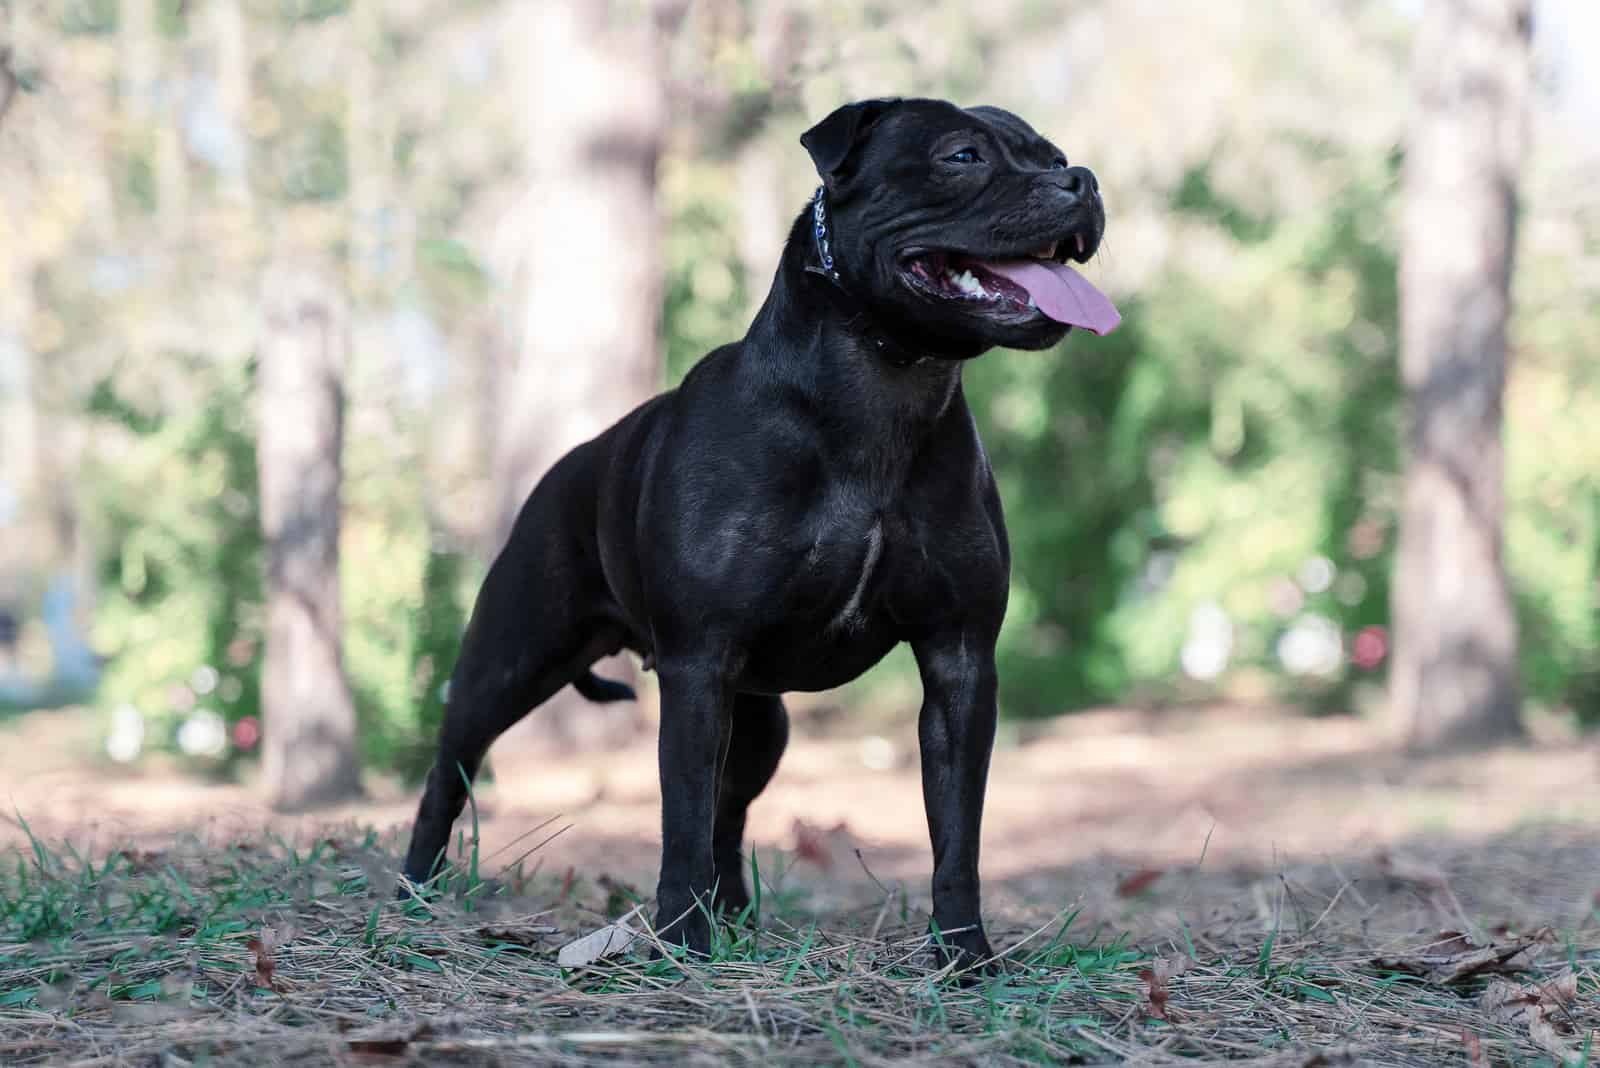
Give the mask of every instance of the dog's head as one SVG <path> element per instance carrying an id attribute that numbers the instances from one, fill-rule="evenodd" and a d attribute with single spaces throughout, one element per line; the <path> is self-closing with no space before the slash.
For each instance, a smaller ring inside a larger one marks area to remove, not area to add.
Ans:
<path id="1" fill-rule="evenodd" d="M 1109 301 L 1067 264 L 1086 261 L 1098 250 L 1106 220 L 1096 178 L 1088 168 L 1071 165 L 1063 152 L 1014 114 L 994 107 L 963 109 L 942 100 L 867 100 L 839 108 L 800 137 L 823 181 L 832 254 L 846 286 L 871 300 L 875 311 L 916 334 L 949 340 L 952 351 L 975 354 L 993 345 L 1037 350 L 1057 343 L 1073 324 L 1104 334 L 1121 320 Z"/>

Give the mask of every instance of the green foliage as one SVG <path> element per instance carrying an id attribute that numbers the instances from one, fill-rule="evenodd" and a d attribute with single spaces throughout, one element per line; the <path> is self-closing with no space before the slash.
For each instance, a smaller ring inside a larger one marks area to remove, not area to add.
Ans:
<path id="1" fill-rule="evenodd" d="M 158 0 L 156 7 L 156 27 L 163 36 L 178 39 L 186 35 L 189 27 L 190 7 L 188 0 Z"/>
<path id="2" fill-rule="evenodd" d="M 1352 526 L 1382 504 L 1395 468 L 1394 255 L 1383 224 L 1392 178 L 1357 166 L 1334 204 L 1318 217 L 1254 217 L 1219 193 L 1204 169 L 1187 174 L 1172 196 L 1172 210 L 1228 241 L 1231 274 L 1224 280 L 1172 272 L 1131 311 L 1123 332 L 1092 344 L 1098 348 L 1130 331 L 1134 418 L 1107 421 L 1104 437 L 1079 444 L 1107 496 L 1098 509 L 1101 528 L 1083 536 L 1118 547 L 1072 598 L 1098 603 L 1102 646 L 1118 653 L 1099 662 L 1122 665 L 1074 693 L 1057 690 L 1057 699 L 1108 696 L 1153 686 L 1170 691 L 1194 611 L 1214 601 L 1234 626 L 1233 664 L 1281 672 L 1273 649 L 1291 618 L 1313 610 L 1345 628 L 1384 618 L 1386 548 L 1356 560 L 1346 547 Z M 1293 582 L 1307 560 L 1325 556 L 1341 579 L 1311 594 Z M 1052 407 L 1118 413 L 1105 396 L 1074 398 L 1057 387 L 1047 394 Z M 1043 544 L 1039 556 L 1055 583 L 1069 575 Z M 1048 623 L 1067 620 L 1063 602 L 1046 602 Z M 1288 584 L 1291 604 L 1273 606 L 1269 591 Z M 1040 566 L 1024 558 L 1018 571 Z M 1072 512 L 1095 514 L 1079 503 Z"/>
<path id="3" fill-rule="evenodd" d="M 121 191 L 129 206 L 139 212 L 147 215 L 155 212 L 158 205 L 158 193 L 151 146 L 146 143 L 130 145 L 123 161 L 124 170 Z"/>
<path id="4" fill-rule="evenodd" d="M 423 569 L 421 603 L 412 633 L 410 660 L 411 669 L 410 722 L 403 737 L 383 739 L 392 751 L 379 758 L 382 765 L 393 769 L 412 782 L 422 782 L 431 766 L 436 738 L 444 718 L 448 680 L 458 652 L 466 623 L 462 594 L 464 582 L 470 575 L 469 560 L 461 553 L 447 549 L 437 549 L 429 554 Z"/>
<path id="5" fill-rule="evenodd" d="M 259 714 L 259 669 L 262 638 L 261 541 L 256 492 L 254 429 L 250 414 L 251 365 L 225 366 L 198 355 L 173 355 L 191 377 L 193 403 L 167 411 L 148 410 L 125 399 L 109 378 L 95 386 L 90 407 L 108 438 L 122 442 L 113 465 L 90 465 L 84 474 L 97 509 L 92 519 L 98 532 L 100 588 L 94 639 L 110 659 L 100 695 L 106 705 L 131 704 L 147 717 L 146 745 L 167 743 L 183 717 L 208 709 L 229 725 Z M 225 762 L 239 755 L 231 747 L 220 758 Z"/>
<path id="6" fill-rule="evenodd" d="M 202 663 L 218 673 L 217 689 L 221 713 L 230 726 L 248 717 L 260 717 L 260 667 L 264 644 L 261 636 L 264 596 L 261 564 L 264 546 L 260 523 L 255 440 L 252 423 L 243 416 L 245 397 L 235 398 L 237 406 L 209 406 L 202 411 L 194 438 L 209 445 L 209 462 L 221 466 L 223 491 L 203 507 L 209 512 L 215 539 L 209 544 L 211 580 L 205 584 L 210 598 L 205 611 L 205 643 Z M 253 361 L 245 368 L 246 384 L 253 380 Z M 227 751 L 231 760 L 242 752 L 231 746 Z"/>
<path id="7" fill-rule="evenodd" d="M 357 707 L 362 761 L 365 767 L 396 773 L 409 782 L 420 781 L 428 769 L 443 710 L 441 687 L 449 675 L 464 626 L 466 604 L 481 576 L 469 559 L 454 550 L 432 547 L 433 533 L 414 486 L 364 473 L 365 465 L 392 462 L 377 441 L 356 441 L 346 448 L 354 454 L 347 482 L 346 528 L 342 535 L 341 586 L 345 612 L 344 641 L 345 664 Z"/>
<path id="8" fill-rule="evenodd" d="M 1182 421 L 1158 381 L 1159 365 L 1140 356 L 1144 346 L 1138 305 L 1125 306 L 1128 326 L 1104 339 L 1074 337 L 1053 353 L 1003 353 L 979 361 L 965 376 L 966 391 L 977 416 L 1005 504 L 1013 556 L 1011 600 L 1000 650 L 1003 708 L 1021 715 L 1048 715 L 1066 704 L 1109 698 L 1126 684 L 1128 666 L 1106 622 L 1161 534 L 1143 443 L 1164 426 Z"/>
<path id="9" fill-rule="evenodd" d="M 1522 683 L 1529 697 L 1568 709 L 1587 727 L 1600 727 L 1600 486 L 1595 479 L 1600 450 L 1592 428 L 1600 413 L 1592 392 L 1584 390 L 1585 353 L 1573 331 L 1554 352 L 1566 358 L 1527 359 L 1518 367 L 1507 402 L 1507 558 L 1513 577 L 1520 618 Z"/>
<path id="10" fill-rule="evenodd" d="M 463 317 L 499 299 L 495 293 L 489 273 L 467 247 L 459 241 L 439 238 L 418 240 L 416 247 L 417 282 L 426 305 L 447 317 Z M 499 308 L 501 314 L 508 314 L 509 309 Z"/>
<path id="11" fill-rule="evenodd" d="M 244 8 L 249 16 L 266 22 L 279 21 L 289 24 L 304 23 L 317 23 L 332 17 L 348 13 L 351 0 L 244 0 Z"/>
<path id="12" fill-rule="evenodd" d="M 345 196 L 349 185 L 347 148 L 343 126 L 332 118 L 309 118 L 276 140 L 273 150 L 278 175 L 279 191 L 289 201 L 333 201 Z"/>
<path id="13" fill-rule="evenodd" d="M 219 714 L 230 742 L 206 763 L 220 771 L 253 754 L 256 730 L 235 731 L 241 720 L 260 722 L 260 670 L 264 641 L 264 546 L 260 525 L 251 388 L 254 364 L 231 366 L 201 356 L 174 355 L 193 387 L 193 402 L 158 411 L 132 403 L 110 378 L 94 387 L 88 405 L 104 433 L 121 441 L 113 466 L 91 465 L 88 476 L 102 553 L 94 642 L 111 657 L 98 699 L 106 708 L 130 704 L 146 717 L 146 748 L 169 747 L 181 722 L 202 710 Z M 414 780 L 424 775 L 443 712 L 441 686 L 452 666 L 465 619 L 464 606 L 478 576 L 466 557 L 450 549 L 431 550 L 429 529 L 414 486 L 365 474 L 364 465 L 391 462 L 377 443 L 358 438 L 347 447 L 352 457 L 342 544 L 346 666 L 358 708 L 365 764 Z"/>
<path id="14" fill-rule="evenodd" d="M 1094 94 L 1127 74 L 1128 57 L 1089 57 L 1055 5 L 1029 3 L 975 21 L 967 6 L 936 1 L 918 16 L 931 46 L 913 46 L 893 5 L 822 4 L 782 29 L 814 43 L 822 33 L 858 41 L 857 55 L 803 72 L 777 70 L 758 44 L 770 9 L 742 2 L 716 18 L 687 19 L 668 51 L 707 83 L 689 129 L 674 124 L 658 169 L 663 219 L 662 337 L 669 381 L 744 330 L 771 270 L 740 261 L 741 153 L 782 153 L 796 212 L 810 177 L 794 137 L 806 119 L 841 99 L 889 90 L 1014 104 L 1043 130 L 1071 136 L 1115 196 L 1107 258 L 1114 269 L 1125 222 L 1145 214 L 1139 254 L 1161 246 L 1123 303 L 1125 327 L 1107 339 L 1075 335 L 1051 353 L 996 353 L 968 367 L 965 386 L 1002 486 L 1014 554 L 1011 604 L 1000 650 L 1006 714 L 1036 717 L 1099 701 L 1269 688 L 1331 708 L 1350 708 L 1359 682 L 1381 681 L 1383 665 L 1351 662 L 1354 637 L 1386 626 L 1399 496 L 1402 407 L 1398 369 L 1396 125 L 1362 86 L 1402 84 L 1406 36 L 1379 16 L 1290 5 L 1224 42 L 1225 76 L 1197 60 L 1194 76 L 1234 99 L 1235 119 L 1195 113 L 1156 163 L 1129 162 L 1128 142 L 1160 143 L 1180 131 L 1153 106 L 1124 112 Z M 158 741 L 195 708 L 212 708 L 231 726 L 258 712 L 262 595 L 249 368 L 180 353 L 154 372 L 124 364 L 87 391 L 89 416 L 108 441 L 85 476 L 100 577 L 95 639 L 112 656 L 101 701 L 134 704 L 156 720 Z M 1523 682 L 1531 697 L 1600 724 L 1600 439 L 1594 435 L 1600 320 L 1570 253 L 1600 249 L 1600 213 L 1563 218 L 1560 240 L 1531 240 L 1517 267 L 1516 355 L 1507 402 L 1507 553 L 1523 628 Z M 391 398 L 360 395 L 352 391 L 343 539 L 344 647 L 369 763 L 413 778 L 423 772 L 477 568 L 457 553 L 437 550 L 411 424 L 372 435 L 359 427 L 393 416 Z M 522 179 L 521 116 L 500 54 L 467 63 L 444 44 L 494 5 L 383 16 L 382 83 L 395 94 L 387 179 L 415 214 L 413 286 L 451 341 L 478 336 L 486 306 L 507 316 L 514 276 L 499 277 L 477 230 Z M 350 181 L 345 83 L 292 62 L 252 70 L 252 182 L 278 220 L 322 214 L 335 245 Z M 96 349 L 153 316 L 148 293 L 127 297 L 117 320 L 76 261 L 43 274 L 39 302 L 71 329 L 49 352 Z M 127 240 L 138 240 L 156 206 L 155 148 L 148 131 L 109 127 L 107 184 Z M 248 0 L 254 23 L 281 37 L 286 52 L 338 29 L 349 0 Z M 1182 654 L 1201 612 L 1225 613 L 1232 635 L 1228 672 L 1203 683 L 1184 677 Z M 1327 625 L 1344 643 L 1333 669 L 1309 676 L 1285 670 L 1279 642 L 1308 619 Z M 61 41 L 93 52 L 118 28 L 115 2 L 71 0 L 54 13 Z M 187 33 L 188 7 L 160 0 L 156 27 L 170 39 Z M 1344 127 L 1317 114 L 1337 101 L 1377 109 Z M 877 678 L 910 689 L 916 674 L 902 651 Z M 1072 51 L 1072 77 L 1058 81 L 1037 54 Z M 1328 33 L 1299 52 L 1281 47 L 1314 25 Z M 43 205 L 90 202 L 67 185 Z M 151 389 L 147 375 L 189 380 Z M 1258 92 L 1269 77 L 1293 92 Z M 1072 100 L 1051 106 L 1055 84 Z"/>
<path id="15" fill-rule="evenodd" d="M 674 384 L 708 351 L 741 338 L 748 323 L 743 321 L 750 303 L 737 253 L 733 207 L 737 187 L 729 170 L 704 161 L 679 159 L 666 162 L 662 175 L 663 196 L 670 214 L 664 245 L 663 325 L 668 381 Z"/>
<path id="16" fill-rule="evenodd" d="M 279 16 L 286 21 L 295 22 L 316 22 L 346 13 L 350 6 L 350 0 L 278 0 L 277 9 Z"/>
<path id="17" fill-rule="evenodd" d="M 1381 682 L 1386 661 L 1353 663 L 1353 643 L 1363 629 L 1386 627 L 1399 495 L 1402 392 L 1398 371 L 1398 156 L 1330 153 L 1329 145 L 1289 142 L 1289 149 L 1343 177 L 1318 213 L 1275 212 L 1230 199 L 1207 164 L 1189 168 L 1170 192 L 1169 210 L 1179 226 L 1225 247 L 1230 270 L 1221 276 L 1175 266 L 1124 307 L 1125 326 L 1106 339 L 1073 335 L 1053 353 L 995 353 L 970 366 L 964 380 L 1005 500 L 1014 556 L 1011 601 L 1001 645 L 1002 706 L 1009 715 L 1035 716 L 1134 694 L 1177 695 L 1194 690 L 1178 669 L 1195 610 L 1213 602 L 1228 615 L 1234 635 L 1230 678 L 1258 678 L 1313 707 L 1348 709 L 1358 682 Z M 1511 552 L 1528 640 L 1523 661 L 1530 694 L 1600 714 L 1600 629 L 1592 592 L 1600 560 L 1600 517 L 1578 506 L 1587 469 L 1578 459 L 1532 469 L 1538 422 L 1511 425 Z M 674 381 L 705 352 L 742 334 L 753 295 L 741 291 L 728 168 L 679 160 L 663 177 L 670 212 L 664 321 L 670 376 Z M 1287 631 L 1308 619 L 1321 620 L 1343 638 L 1339 665 L 1313 676 L 1286 672 L 1277 649 Z M 1557 373 L 1527 372 L 1543 418 L 1584 420 L 1563 366 Z M 910 661 L 896 656 L 885 666 L 891 685 L 910 679 Z M 1331 569 L 1325 582 L 1304 580 L 1308 564 Z"/>
<path id="18" fill-rule="evenodd" d="M 118 28 L 119 6 L 117 0 L 66 0 L 58 9 L 59 26 L 68 35 L 101 36 L 113 34 Z"/>

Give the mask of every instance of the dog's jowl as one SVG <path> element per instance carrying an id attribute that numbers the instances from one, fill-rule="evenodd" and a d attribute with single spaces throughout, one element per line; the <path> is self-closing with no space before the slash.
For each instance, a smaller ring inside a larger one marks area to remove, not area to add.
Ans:
<path id="1" fill-rule="evenodd" d="M 979 917 L 980 818 L 996 721 L 995 647 L 1008 596 L 1009 551 L 999 496 L 962 389 L 962 364 L 994 347 L 1046 349 L 1074 326 L 1103 335 L 1120 321 L 1111 303 L 1068 264 L 1094 254 L 1106 225 L 1096 177 L 1013 114 L 912 99 L 864 101 L 838 109 L 802 136 L 822 183 L 793 226 L 767 299 L 743 339 L 709 353 L 681 383 L 562 458 L 532 492 L 480 592 L 451 682 L 447 713 L 404 867 L 416 884 L 434 872 L 485 751 L 498 735 L 565 685 L 597 701 L 631 697 L 627 688 L 590 674 L 594 660 L 627 648 L 654 662 L 661 689 L 659 763 L 664 818 L 657 921 L 664 935 L 702 952 L 709 948 L 708 913 L 736 914 L 749 900 L 739 853 L 747 809 L 775 772 L 788 736 L 782 693 L 833 688 L 865 672 L 901 641 L 912 645 L 925 691 L 919 722 L 923 792 L 932 843 L 934 919 L 950 950 L 972 964 L 992 954 Z"/>

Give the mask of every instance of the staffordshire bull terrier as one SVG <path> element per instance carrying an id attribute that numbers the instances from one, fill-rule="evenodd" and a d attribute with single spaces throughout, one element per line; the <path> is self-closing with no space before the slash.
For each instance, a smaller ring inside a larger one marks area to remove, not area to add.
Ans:
<path id="1" fill-rule="evenodd" d="M 831 689 L 861 675 L 900 642 L 911 644 L 925 691 L 918 724 L 923 795 L 933 851 L 932 914 L 946 953 L 971 966 L 993 956 L 980 919 L 978 839 L 996 718 L 996 642 L 1008 599 L 1009 549 L 996 483 L 962 390 L 962 364 L 996 346 L 1038 350 L 1057 344 L 1073 325 L 1103 335 L 1119 323 L 1117 310 L 1067 263 L 1090 259 L 1106 224 L 1096 178 L 1011 112 L 926 99 L 876 99 L 842 106 L 800 137 L 823 183 L 793 226 L 768 297 L 743 338 L 706 355 L 676 388 L 651 400 L 556 463 L 532 492 L 480 591 L 451 680 L 447 711 L 403 870 L 413 884 L 434 875 L 483 755 L 496 737 L 567 684 L 597 702 L 632 697 L 630 688 L 590 673 L 596 658 L 630 649 L 659 675 L 662 837 L 657 924 L 662 936 L 706 953 L 713 909 L 735 915 L 750 902 L 740 855 L 747 808 L 772 778 L 789 735 L 782 693 Z"/>

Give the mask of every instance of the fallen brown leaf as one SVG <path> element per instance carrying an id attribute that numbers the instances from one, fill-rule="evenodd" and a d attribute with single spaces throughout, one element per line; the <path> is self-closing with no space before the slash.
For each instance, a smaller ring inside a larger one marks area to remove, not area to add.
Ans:
<path id="1" fill-rule="evenodd" d="M 797 818 L 793 823 L 794 849 L 797 857 L 810 863 L 825 871 L 831 871 L 851 854 L 853 840 L 847 824 L 841 821 L 827 831 Z"/>
<path id="2" fill-rule="evenodd" d="M 1566 1065 L 1575 1054 L 1571 1044 L 1564 1040 L 1545 1014 L 1541 1014 L 1529 1021 L 1528 1027 L 1530 1038 L 1534 1044 L 1554 1056 L 1559 1064 Z"/>
<path id="3" fill-rule="evenodd" d="M 356 1037 L 346 1040 L 346 1049 L 351 1055 L 350 1059 L 360 1063 L 381 1063 L 408 1055 L 412 1043 L 433 1038 L 433 1030 L 427 1023 L 423 1023 L 407 1034 L 398 1035 L 370 1034 L 364 1037 Z"/>
<path id="4" fill-rule="evenodd" d="M 1146 996 L 1150 1017 L 1169 1021 L 1168 1004 L 1170 993 L 1168 979 L 1186 971 L 1192 962 L 1187 955 L 1179 954 L 1173 957 L 1161 958 L 1153 962 L 1151 967 L 1141 971 L 1138 976 L 1146 985 Z"/>
<path id="5" fill-rule="evenodd" d="M 1520 984 L 1498 979 L 1491 982 L 1479 999 L 1479 1008 L 1496 1021 L 1512 1023 L 1524 1022 L 1532 1013 L 1550 1010 L 1561 1011 L 1577 998 L 1577 975 L 1569 970 L 1543 982 Z"/>
<path id="6" fill-rule="evenodd" d="M 796 818 L 793 827 L 795 842 L 795 852 L 800 859 L 810 862 L 825 870 L 831 868 L 832 864 L 831 856 L 825 846 L 819 831 L 803 821 Z"/>
<path id="7" fill-rule="evenodd" d="M 409 1040 L 404 1038 L 389 1038 L 385 1039 L 352 1039 L 347 1041 L 347 1050 L 362 1059 L 384 1059 L 405 1056 L 409 1046 Z"/>
<path id="8" fill-rule="evenodd" d="M 1135 896 L 1149 888 L 1165 874 L 1165 869 L 1147 867 L 1140 869 L 1119 881 L 1114 889 L 1117 897 L 1126 898 Z"/>
<path id="9" fill-rule="evenodd" d="M 1466 1052 L 1468 1065 L 1472 1068 L 1490 1068 L 1489 1062 L 1484 1053 L 1482 1042 L 1479 1036 L 1470 1031 L 1463 1029 L 1460 1036 Z"/>
<path id="10" fill-rule="evenodd" d="M 1517 984 L 1502 980 L 1494 980 L 1479 999 L 1479 1007 L 1490 1018 L 1500 1023 L 1526 1028 L 1531 1041 L 1562 1063 L 1573 1054 L 1572 1047 L 1562 1035 L 1568 1006 L 1577 998 L 1577 975 L 1569 970 L 1543 982 L 1527 984 Z"/>
<path id="11" fill-rule="evenodd" d="M 275 964 L 272 958 L 270 948 L 262 938 L 250 938 L 246 943 L 247 950 L 253 955 L 258 987 L 276 990 L 275 975 Z"/>
<path id="12" fill-rule="evenodd" d="M 531 947 L 540 945 L 547 936 L 559 933 L 560 928 L 553 925 L 529 925 L 485 926 L 478 928 L 476 933 L 486 941 L 506 943 Z"/>
<path id="13" fill-rule="evenodd" d="M 121 851 L 122 855 L 127 863 L 129 872 L 135 874 L 148 874 L 161 868 L 166 862 L 167 858 L 165 852 L 136 849 L 126 849 Z"/>
<path id="14" fill-rule="evenodd" d="M 1569 969 L 1546 981 L 1538 984 L 1542 996 L 1557 1007 L 1563 1007 L 1575 1001 L 1578 994 L 1578 979 L 1576 973 Z"/>
<path id="15" fill-rule="evenodd" d="M 1375 958 L 1372 963 L 1381 969 L 1420 976 L 1437 985 L 1446 985 L 1481 975 L 1514 973 L 1527 970 L 1528 962 L 1517 960 L 1537 943 L 1531 939 L 1521 939 L 1505 945 L 1480 945 L 1460 931 L 1444 931 L 1439 939 L 1400 956 Z"/>
<path id="16" fill-rule="evenodd" d="M 250 938 L 246 943 L 247 950 L 253 954 L 258 986 L 276 991 L 281 990 L 275 975 L 276 966 L 273 953 L 292 938 L 295 932 L 291 929 L 281 930 L 271 927 L 262 927 L 258 937 Z"/>

